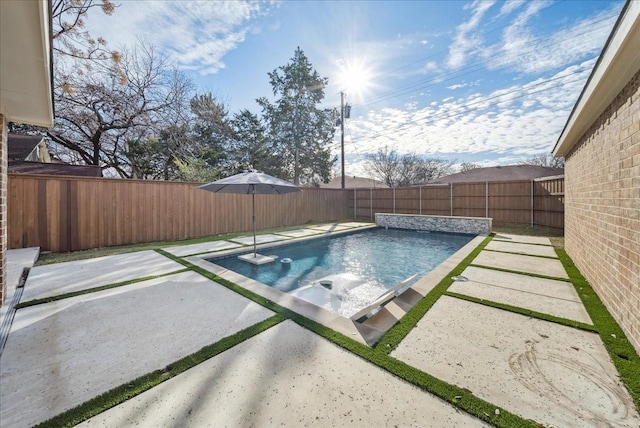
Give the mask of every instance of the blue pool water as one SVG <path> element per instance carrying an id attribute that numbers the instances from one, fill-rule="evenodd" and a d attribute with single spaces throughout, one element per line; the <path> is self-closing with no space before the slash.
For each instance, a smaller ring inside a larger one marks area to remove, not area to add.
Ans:
<path id="1" fill-rule="evenodd" d="M 418 274 L 418 278 L 425 275 L 473 239 L 476 235 L 429 232 L 420 232 L 397 229 L 374 228 L 350 234 L 319 238 L 296 243 L 283 245 L 261 250 L 261 254 L 279 256 L 275 262 L 257 266 L 238 259 L 238 254 L 220 258 L 209 259 L 209 261 L 284 292 L 288 292 L 309 284 L 329 275 L 346 273 L 351 274 L 379 290 L 390 288 L 412 275 Z M 285 267 L 279 260 L 289 257 L 292 261 L 289 267 Z"/>

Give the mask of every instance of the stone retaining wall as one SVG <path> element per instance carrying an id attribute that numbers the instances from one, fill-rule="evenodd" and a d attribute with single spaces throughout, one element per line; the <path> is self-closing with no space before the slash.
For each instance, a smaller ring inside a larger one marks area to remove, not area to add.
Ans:
<path id="1" fill-rule="evenodd" d="M 389 214 L 384 213 L 375 213 L 376 226 L 414 230 L 422 230 L 444 232 L 462 233 L 483 235 L 491 233 L 492 227 L 492 218 L 468 217 L 434 216 L 424 215 Z"/>

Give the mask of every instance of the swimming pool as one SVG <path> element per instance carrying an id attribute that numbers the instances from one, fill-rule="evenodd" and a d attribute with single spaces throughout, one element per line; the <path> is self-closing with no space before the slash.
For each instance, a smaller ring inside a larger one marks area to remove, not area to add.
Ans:
<path id="1" fill-rule="evenodd" d="M 278 259 L 273 263 L 254 265 L 238 259 L 238 254 L 206 260 L 286 293 L 296 294 L 296 290 L 324 279 L 330 279 L 338 283 L 347 284 L 343 289 L 335 291 L 339 298 L 318 305 L 347 317 L 369 304 L 387 290 L 415 274 L 420 279 L 473 239 L 476 235 L 432 232 L 421 232 L 398 229 L 375 228 L 347 234 L 311 239 L 261 250 L 264 255 L 277 255 Z M 285 257 L 292 260 L 288 265 L 281 262 Z"/>

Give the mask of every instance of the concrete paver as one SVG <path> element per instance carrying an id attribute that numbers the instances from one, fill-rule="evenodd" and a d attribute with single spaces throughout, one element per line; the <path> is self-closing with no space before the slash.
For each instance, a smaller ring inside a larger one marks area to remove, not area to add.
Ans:
<path id="1" fill-rule="evenodd" d="M 454 282 L 448 290 L 457 293 L 527 309 L 563 318 L 570 319 L 585 323 L 592 324 L 591 320 L 572 284 L 568 282 L 539 278 L 470 266 L 463 271 L 462 276 L 467 278 L 469 282 Z"/>
<path id="2" fill-rule="evenodd" d="M 23 302 L 39 298 L 43 298 L 129 280 L 172 272 L 183 268 L 181 264 L 150 250 L 132 253 L 40 266 L 32 268 L 26 282 L 21 300 Z"/>
<path id="3" fill-rule="evenodd" d="M 121 384 L 158 369 L 221 339 L 271 316 L 273 312 L 191 271 L 152 280 L 18 310 L 0 364 L 0 418 L 2 426 L 18 428 L 30 426 L 43 421 Z"/>
<path id="4" fill-rule="evenodd" d="M 478 396 L 517 414 L 544 424 L 566 427 L 603 426 L 636 427 L 640 424 L 640 418 L 627 391 L 618 379 L 617 373 L 598 335 L 584 331 L 445 296 L 438 300 L 392 354 L 396 358 L 446 381 L 468 389 Z"/>
<path id="5" fill-rule="evenodd" d="M 32 268 L 39 256 L 40 252 L 40 247 L 32 247 L 30 248 L 7 250 L 6 261 L 6 284 L 8 289 L 14 290 L 18 285 L 22 276 L 24 268 Z"/>
<path id="6" fill-rule="evenodd" d="M 142 394 L 83 423 L 78 427 L 109 426 L 199 427 L 204 426 L 317 426 L 321 427 L 342 426 L 392 426 L 449 427 L 486 426 L 483 422 L 463 413 L 446 403 L 393 376 L 290 321 L 286 321 Z"/>
<path id="7" fill-rule="evenodd" d="M 287 239 L 286 237 L 278 235 L 272 234 L 264 234 L 262 235 L 257 235 L 255 240 L 256 244 L 260 244 L 272 242 L 281 241 Z M 248 236 L 246 237 L 242 237 L 232 238 L 228 240 L 234 242 L 246 245 L 254 245 L 254 240 L 253 236 Z"/>
<path id="8" fill-rule="evenodd" d="M 504 241 L 521 243 L 530 244 L 534 244 L 552 246 L 551 241 L 546 237 L 526 236 L 522 235 L 504 234 L 496 234 L 493 239 L 495 241 Z"/>
<path id="9" fill-rule="evenodd" d="M 290 230 L 286 231 L 278 232 L 278 235 L 283 235 L 288 237 L 297 238 L 310 236 L 319 234 L 324 233 L 320 230 L 308 229 L 298 229 L 296 230 Z"/>
<path id="10" fill-rule="evenodd" d="M 162 249 L 165 251 L 176 256 L 181 257 L 188 256 L 196 254 L 226 250 L 240 247 L 242 245 L 226 241 L 212 241 L 202 243 L 167 247 Z"/>
<path id="11" fill-rule="evenodd" d="M 532 256 L 486 251 L 482 251 L 472 262 L 473 265 L 480 265 L 505 269 L 521 272 L 543 275 L 559 278 L 569 278 L 561 262 L 557 260 Z"/>
<path id="12" fill-rule="evenodd" d="M 507 252 L 527 254 L 530 255 L 543 256 L 557 258 L 556 254 L 553 247 L 546 246 L 504 241 L 492 240 L 486 247 L 486 249 L 491 250 Z"/>
<path id="13" fill-rule="evenodd" d="M 375 225 L 375 223 L 357 222 L 343 222 L 345 223 L 340 223 L 340 226 L 353 227 L 353 228 L 360 227 L 370 227 Z"/>
<path id="14" fill-rule="evenodd" d="M 18 310 L 0 364 L 0 426 L 31 426 L 139 376 L 162 367 L 203 347 L 271 316 L 272 312 L 191 271 Z M 172 379 L 86 422 L 80 426 L 370 426 L 485 426 L 482 422 L 422 391 L 290 321 L 285 321 Z M 520 415 L 551 426 L 640 426 L 640 418 L 598 335 L 592 333 L 445 296 L 439 299 L 391 356 Z M 589 323 L 588 316 L 571 283 L 470 266 L 461 274 L 471 281 L 454 283 L 448 290 Z M 183 266 L 150 251 L 33 268 L 24 291 L 32 292 L 24 300 L 179 270 Z M 212 265 L 198 256 L 187 260 L 365 344 L 365 335 L 352 322 L 333 313 Z M 484 250 L 472 263 L 566 278 L 559 260 Z M 543 255 L 552 249 L 548 238 L 499 235 L 486 248 Z M 412 287 L 424 295 L 461 260 L 462 256 L 448 260 Z M 212 242 L 171 248 L 181 256 L 210 251 Z M 313 228 L 314 234 L 353 228 L 349 223 L 335 223 Z M 474 248 L 484 239 L 480 236 L 464 247 Z M 244 238 L 247 245 L 253 244 L 253 236 Z M 283 241 L 285 236 L 271 235 Z"/>
<path id="15" fill-rule="evenodd" d="M 318 230 L 326 232 L 342 231 L 343 230 L 350 229 L 351 227 L 336 223 L 337 224 L 328 224 L 324 225 L 310 226 L 311 229 Z"/>

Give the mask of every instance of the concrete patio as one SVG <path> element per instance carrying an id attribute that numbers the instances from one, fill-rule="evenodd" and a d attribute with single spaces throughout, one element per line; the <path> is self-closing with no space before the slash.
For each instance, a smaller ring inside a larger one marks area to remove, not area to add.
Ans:
<path id="1" fill-rule="evenodd" d="M 161 368 L 239 331 L 270 318 L 274 312 L 154 251 L 32 267 L 21 294 L 20 302 L 156 275 L 161 277 L 18 309 L 14 315 L 0 363 L 0 426 L 5 427 L 31 427 L 140 376 Z M 411 426 L 430 427 L 487 426 L 484 422 L 290 320 L 285 320 L 173 378 L 82 423 L 80 426 L 347 426 Z M 570 427 L 599 426 L 640 427 L 640 415 L 619 377 L 598 334 L 443 294 L 390 355 L 412 367 L 467 390 L 505 410 L 547 426 Z M 466 279 L 452 283 L 448 292 L 530 310 L 591 325 L 591 319 L 558 260 L 548 239 L 498 234 L 462 274 Z M 243 238 L 226 241 L 167 247 L 166 252 L 182 257 L 236 248 Z M 334 231 L 353 230 L 363 224 L 349 222 L 270 234 L 264 241 L 280 241 Z M 33 251 L 28 253 L 27 265 L 33 264 Z M 543 272 L 548 278 L 526 275 Z"/>

